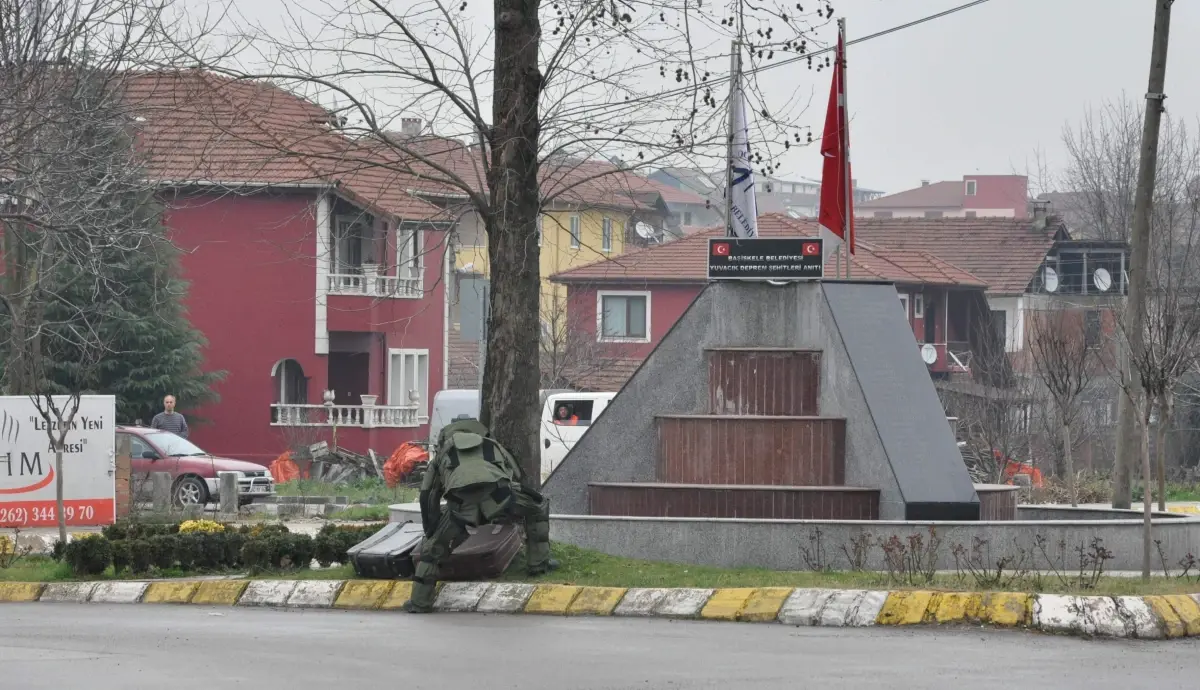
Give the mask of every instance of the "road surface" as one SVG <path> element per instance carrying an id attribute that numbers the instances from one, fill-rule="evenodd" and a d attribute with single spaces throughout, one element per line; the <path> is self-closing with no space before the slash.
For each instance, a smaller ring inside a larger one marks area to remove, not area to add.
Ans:
<path id="1" fill-rule="evenodd" d="M 396 613 L 354 613 L 335 611 L 290 611 L 143 605 L 38 604 L 0 604 L 0 688 L 18 690 L 184 690 L 240 688 L 295 690 L 368 687 L 559 690 L 787 688 L 886 688 L 893 690 L 969 687 L 976 690 L 1022 687 L 1090 690 L 1193 687 L 1200 662 L 1200 642 L 1088 641 L 1023 632 L 970 629 L 804 629 L 775 625 L 464 614 L 414 616 Z M 544 663 L 527 669 L 524 662 L 535 655 Z"/>

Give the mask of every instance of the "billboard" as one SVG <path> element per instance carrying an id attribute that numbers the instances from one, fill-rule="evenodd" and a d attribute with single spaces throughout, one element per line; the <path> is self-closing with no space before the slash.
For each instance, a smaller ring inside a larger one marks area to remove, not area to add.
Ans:
<path id="1" fill-rule="evenodd" d="M 818 238 L 785 237 L 747 239 L 731 238 L 710 238 L 708 257 L 708 280 L 786 280 L 820 280 L 823 276 L 823 261 L 822 240 Z"/>
<path id="2" fill-rule="evenodd" d="M 0 396 L 0 528 L 23 527 L 52 527 L 57 525 L 55 453 L 48 434 L 48 425 L 29 396 Z M 64 509 L 67 524 L 73 526 L 111 525 L 115 518 L 115 396 L 90 395 L 80 397 L 79 407 L 66 435 L 63 459 Z M 55 396 L 54 400 L 61 409 L 69 403 L 69 396 Z"/>

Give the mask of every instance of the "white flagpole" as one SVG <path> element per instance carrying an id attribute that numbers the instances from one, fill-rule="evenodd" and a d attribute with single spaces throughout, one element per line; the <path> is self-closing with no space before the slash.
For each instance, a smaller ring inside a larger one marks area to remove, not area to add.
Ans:
<path id="1" fill-rule="evenodd" d="M 733 172 L 735 129 L 735 99 L 740 93 L 738 82 L 740 62 L 740 48 L 739 41 L 735 39 L 732 43 L 731 56 L 731 82 L 728 119 L 729 124 L 727 141 L 726 172 L 726 186 L 725 190 L 726 200 L 726 236 L 731 237 L 735 236 L 732 214 L 733 210 Z"/>
<path id="2" fill-rule="evenodd" d="M 841 82 L 843 122 L 840 133 L 842 140 L 842 153 L 845 171 L 845 200 L 843 235 L 844 239 L 843 245 L 846 253 L 846 278 L 851 279 L 851 255 L 850 251 L 852 215 L 852 201 L 853 195 L 848 131 L 849 127 L 849 115 L 846 83 L 847 63 L 846 55 L 847 51 L 846 34 L 846 20 L 842 17 L 839 21 L 839 36 L 842 47 Z"/>

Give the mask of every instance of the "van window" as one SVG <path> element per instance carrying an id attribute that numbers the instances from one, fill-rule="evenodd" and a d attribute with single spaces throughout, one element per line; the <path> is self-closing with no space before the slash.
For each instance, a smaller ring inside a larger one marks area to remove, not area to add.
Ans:
<path id="1" fill-rule="evenodd" d="M 589 426 L 593 418 L 594 401 L 589 399 L 585 400 L 559 399 L 554 402 L 554 407 L 551 412 L 552 422 L 557 425 L 576 426 Z"/>

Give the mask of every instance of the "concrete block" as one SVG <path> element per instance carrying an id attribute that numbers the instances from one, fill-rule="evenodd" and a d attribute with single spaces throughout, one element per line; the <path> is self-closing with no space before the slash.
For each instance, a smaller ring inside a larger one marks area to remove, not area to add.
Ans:
<path id="1" fill-rule="evenodd" d="M 190 603 L 196 605 L 232 606 L 237 603 L 249 584 L 248 580 L 210 580 L 201 582 Z"/>
<path id="2" fill-rule="evenodd" d="M 350 498 L 347 496 L 337 496 L 333 498 L 332 503 L 341 506 L 346 506 L 350 504 Z"/>
<path id="3" fill-rule="evenodd" d="M 171 477 L 169 472 L 151 472 L 152 492 L 152 501 L 154 512 L 164 512 L 170 509 L 171 505 L 171 490 L 172 486 Z"/>
<path id="4" fill-rule="evenodd" d="M 305 508 L 303 504 L 289 503 L 286 503 L 277 505 L 277 515 L 281 518 L 303 516 L 305 513 Z"/>
<path id="5" fill-rule="evenodd" d="M 662 617 L 681 618 L 697 618 L 715 590 L 708 589 L 680 588 L 669 590 L 654 609 L 653 615 Z"/>
<path id="6" fill-rule="evenodd" d="M 877 623 L 881 625 L 912 625 L 922 623 L 935 593 L 930 591 L 898 591 L 889 593 L 877 619 Z"/>
<path id="7" fill-rule="evenodd" d="M 578 594 L 568 608 L 566 613 L 574 615 L 589 615 L 608 616 L 620 602 L 626 592 L 626 588 L 604 587 L 584 587 Z"/>
<path id="8" fill-rule="evenodd" d="M 634 588 L 627 591 L 621 602 L 614 610 L 614 616 L 651 616 L 659 604 L 670 590 L 658 588 Z"/>
<path id="9" fill-rule="evenodd" d="M 1025 593 L 997 592 L 986 595 L 981 604 L 982 608 L 980 617 L 983 622 L 998 626 L 1013 627 L 1031 625 L 1032 621 L 1032 610 L 1034 595 Z"/>
<path id="10" fill-rule="evenodd" d="M 584 587 L 554 584 L 538 585 L 526 604 L 524 612 L 535 614 L 565 615 L 573 602 L 583 589 Z"/>
<path id="11" fill-rule="evenodd" d="M 793 588 L 781 587 L 758 588 L 749 598 L 738 615 L 738 620 L 750 622 L 766 622 L 775 621 L 782 606 L 793 590 Z"/>
<path id="12" fill-rule="evenodd" d="M 90 602 L 95 603 L 124 604 L 139 602 L 148 587 L 149 582 L 104 582 L 97 584 L 91 595 Z"/>
<path id="13" fill-rule="evenodd" d="M 1108 637 L 1127 637 L 1127 632 L 1125 622 L 1119 614 L 1115 601 L 1110 597 L 1089 596 L 1079 598 L 1081 612 L 1086 622 L 1086 626 L 1091 634 Z"/>
<path id="14" fill-rule="evenodd" d="M 1163 631 L 1165 637 L 1175 639 L 1186 635 L 1186 626 L 1164 596 L 1147 596 L 1143 599 L 1149 606 L 1159 622 L 1159 626 Z"/>
<path id="15" fill-rule="evenodd" d="M 352 580 L 346 582 L 334 603 L 335 608 L 356 609 L 364 609 L 369 610 L 378 609 L 391 592 L 397 581 L 392 580 Z"/>
<path id="16" fill-rule="evenodd" d="M 434 606 L 435 610 L 449 612 L 473 612 L 490 586 L 490 583 L 482 582 L 447 582 L 435 599 Z"/>
<path id="17" fill-rule="evenodd" d="M 345 581 L 337 580 L 302 580 L 297 583 L 287 599 L 287 606 L 299 608 L 332 608 L 335 600 Z"/>
<path id="18" fill-rule="evenodd" d="M 1087 622 L 1083 615 L 1078 596 L 1040 594 L 1036 598 L 1033 605 L 1033 625 L 1036 629 L 1046 632 L 1086 634 L 1091 634 L 1095 629 L 1087 630 Z"/>
<path id="19" fill-rule="evenodd" d="M 887 599 L 887 591 L 866 591 L 858 600 L 857 605 L 848 611 L 845 624 L 850 627 L 863 627 L 875 625 L 878 615 Z"/>
<path id="20" fill-rule="evenodd" d="M 398 609 L 402 606 L 411 598 L 412 588 L 412 580 L 405 580 L 403 581 L 397 581 L 390 593 L 379 606 L 379 610 L 394 610 Z"/>
<path id="21" fill-rule="evenodd" d="M 1200 606 L 1188 595 L 1166 595 L 1162 597 L 1169 603 L 1183 624 L 1188 637 L 1195 637 L 1200 636 Z"/>
<path id="22" fill-rule="evenodd" d="M 304 515 L 312 517 L 318 517 L 326 515 L 326 508 L 328 504 L 324 503 L 317 504 L 304 504 Z"/>
<path id="23" fill-rule="evenodd" d="M 75 603 L 86 603 L 90 598 L 97 583 L 88 583 L 52 583 L 48 584 L 38 600 L 44 602 Z"/>
<path id="24" fill-rule="evenodd" d="M 236 514 L 239 506 L 238 485 L 238 475 L 234 472 L 218 472 L 220 501 L 219 508 L 221 513 L 226 514 Z"/>
<path id="25" fill-rule="evenodd" d="M 1127 636 L 1139 639 L 1160 639 L 1164 637 L 1164 631 L 1151 608 L 1143 598 L 1130 596 L 1122 596 L 1114 598 L 1118 612 L 1126 622 Z"/>
<path id="26" fill-rule="evenodd" d="M 277 580 L 256 580 L 250 581 L 237 603 L 238 606 L 248 606 L 281 607 L 286 605 L 288 598 L 296 587 L 297 581 Z"/>
<path id="27" fill-rule="evenodd" d="M 833 593 L 826 601 L 817 619 L 817 625 L 824 627 L 844 627 L 851 625 L 851 621 L 857 618 L 857 612 L 864 598 L 869 593 L 864 590 L 841 590 Z M 887 597 L 883 596 L 875 609 L 875 615 L 877 615 Z M 874 615 L 870 620 L 874 623 Z"/>
<path id="28" fill-rule="evenodd" d="M 798 589 L 794 590 L 782 606 L 777 618 L 781 623 L 798 626 L 811 626 L 818 625 L 821 613 L 829 599 L 836 594 L 838 590 L 824 589 Z"/>
<path id="29" fill-rule="evenodd" d="M 517 613 L 522 612 L 537 586 L 523 583 L 493 583 L 477 605 L 476 611 L 482 613 Z"/>
<path id="30" fill-rule="evenodd" d="M 299 504 L 303 503 L 303 497 L 295 496 L 278 496 L 279 503 L 284 504 Z"/>
<path id="31" fill-rule="evenodd" d="M 151 583 L 147 589 L 143 598 L 143 603 L 177 604 L 188 604 L 198 590 L 200 582 L 196 581 L 161 581 Z"/>
<path id="32" fill-rule="evenodd" d="M 756 588 L 724 588 L 716 590 L 700 613 L 702 619 L 736 621 L 752 595 L 756 592 Z"/>
<path id="33" fill-rule="evenodd" d="M 20 603 L 37 601 L 44 588 L 43 583 L 9 582 L 0 583 L 0 602 L 9 603 Z"/>

